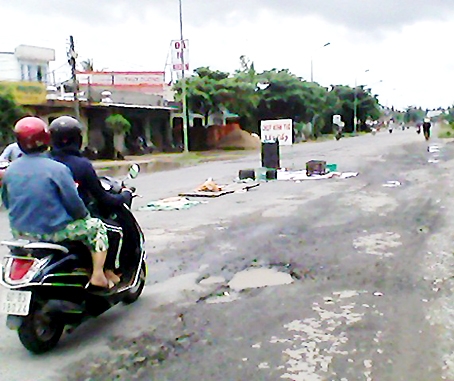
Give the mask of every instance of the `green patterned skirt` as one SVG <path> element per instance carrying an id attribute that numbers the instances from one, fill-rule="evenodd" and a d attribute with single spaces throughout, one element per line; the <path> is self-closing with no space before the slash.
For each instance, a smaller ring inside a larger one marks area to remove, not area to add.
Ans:
<path id="1" fill-rule="evenodd" d="M 13 237 L 17 239 L 18 238 L 55 242 L 59 242 L 67 240 L 81 241 L 87 245 L 92 252 L 99 252 L 106 251 L 108 247 L 107 229 L 103 222 L 99 218 L 86 217 L 88 218 L 76 220 L 70 223 L 64 228 L 52 234 L 35 234 L 17 231 L 16 229 L 11 229 Z"/>

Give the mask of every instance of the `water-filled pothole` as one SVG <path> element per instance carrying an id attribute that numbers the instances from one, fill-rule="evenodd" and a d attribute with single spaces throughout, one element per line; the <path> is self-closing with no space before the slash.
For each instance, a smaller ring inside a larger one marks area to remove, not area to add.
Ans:
<path id="1" fill-rule="evenodd" d="M 290 284 L 295 281 L 289 273 L 280 272 L 273 268 L 250 268 L 235 274 L 228 284 L 231 289 L 235 291 L 241 291 L 247 289 Z"/>

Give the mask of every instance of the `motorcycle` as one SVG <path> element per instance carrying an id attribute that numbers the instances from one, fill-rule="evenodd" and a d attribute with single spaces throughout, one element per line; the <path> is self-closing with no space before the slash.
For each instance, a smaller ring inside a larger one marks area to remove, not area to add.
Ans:
<path id="1" fill-rule="evenodd" d="M 0 266 L 0 284 L 8 289 L 0 303 L 0 312 L 7 315 L 6 323 L 9 329 L 17 330 L 19 338 L 24 347 L 33 353 L 38 354 L 52 350 L 58 343 L 64 331 L 70 332 L 89 318 L 97 317 L 118 303 L 131 304 L 139 298 L 145 285 L 146 275 L 146 256 L 144 248 L 144 235 L 130 209 L 131 205 L 124 204 L 116 213 L 116 217 L 125 226 L 116 259 L 122 279 L 114 288 L 94 291 L 88 286 L 92 268 L 91 252 L 83 243 L 74 241 L 54 243 L 48 242 L 33 242 L 25 240 L 15 240 L 1 242 L 11 250 Z M 111 193 L 120 193 L 125 186 L 124 181 L 108 177 L 99 177 L 103 188 Z M 136 163 L 130 167 L 128 178 L 136 178 L 141 168 Z M 136 195 L 134 188 L 130 188 L 133 192 L 133 199 Z"/>

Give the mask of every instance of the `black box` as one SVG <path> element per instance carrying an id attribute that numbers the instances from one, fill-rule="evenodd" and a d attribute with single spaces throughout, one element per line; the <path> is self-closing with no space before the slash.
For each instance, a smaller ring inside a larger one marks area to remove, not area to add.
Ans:
<path id="1" fill-rule="evenodd" d="M 262 158 L 262 167 L 268 168 L 272 168 L 276 169 L 280 168 L 280 160 L 279 143 L 276 139 L 276 142 L 272 143 L 262 143 L 261 160 Z"/>
<path id="2" fill-rule="evenodd" d="M 306 162 L 306 172 L 307 176 L 316 175 L 325 175 L 326 173 L 326 161 L 313 160 Z"/>

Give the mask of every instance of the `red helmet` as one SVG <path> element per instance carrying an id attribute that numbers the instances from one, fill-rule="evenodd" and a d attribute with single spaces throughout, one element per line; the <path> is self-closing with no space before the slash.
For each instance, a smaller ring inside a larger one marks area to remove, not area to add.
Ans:
<path id="1" fill-rule="evenodd" d="M 14 130 L 18 144 L 22 151 L 26 153 L 41 152 L 45 151 L 49 147 L 50 141 L 50 135 L 47 124 L 42 119 L 35 117 L 24 117 L 17 122 Z"/>

